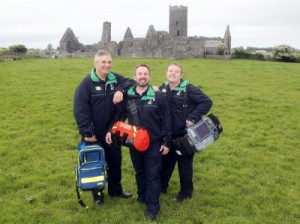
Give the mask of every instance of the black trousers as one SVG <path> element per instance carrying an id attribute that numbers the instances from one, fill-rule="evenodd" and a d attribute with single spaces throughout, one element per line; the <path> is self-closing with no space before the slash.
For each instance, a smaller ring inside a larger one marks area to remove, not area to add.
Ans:
<path id="1" fill-rule="evenodd" d="M 193 161 L 194 155 L 192 156 L 186 157 L 178 155 L 172 148 L 168 154 L 163 156 L 162 164 L 161 179 L 161 187 L 162 191 L 166 190 L 168 188 L 170 180 L 176 164 L 177 161 L 178 165 L 178 169 L 180 182 L 180 189 L 178 193 L 178 196 L 187 197 L 192 196 L 193 188 Z"/>
<path id="2" fill-rule="evenodd" d="M 135 172 L 137 187 L 138 200 L 146 202 L 147 208 L 147 213 L 150 215 L 155 215 L 159 212 L 160 208 L 159 200 L 160 194 L 160 176 L 162 160 L 162 155 L 160 154 L 151 155 L 150 151 L 155 150 L 159 150 L 161 145 L 162 144 L 151 144 L 147 152 L 139 152 L 136 150 L 131 148 L 130 151 L 131 158 Z"/>
<path id="3" fill-rule="evenodd" d="M 102 143 L 103 147 L 105 151 L 106 160 L 108 169 L 107 170 L 108 190 L 108 194 L 111 196 L 122 195 L 123 191 L 121 183 L 121 171 L 122 155 L 121 148 L 117 147 L 113 144 L 109 145 L 105 143 Z"/>

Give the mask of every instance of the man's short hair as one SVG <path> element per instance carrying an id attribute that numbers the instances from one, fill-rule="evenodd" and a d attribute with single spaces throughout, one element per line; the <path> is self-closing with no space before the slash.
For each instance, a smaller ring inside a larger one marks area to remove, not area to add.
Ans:
<path id="1" fill-rule="evenodd" d="M 100 60 L 98 59 L 102 56 L 107 56 L 111 57 L 111 54 L 108 52 L 104 50 L 98 50 L 95 55 L 94 59 L 95 61 Z"/>
<path id="2" fill-rule="evenodd" d="M 148 65 L 144 64 L 140 64 L 136 66 L 135 69 L 135 73 L 136 73 L 137 68 L 142 67 L 146 67 L 148 69 L 149 73 L 150 76 L 150 69 Z"/>
<path id="3" fill-rule="evenodd" d="M 172 65 L 178 66 L 180 68 L 181 72 L 181 75 L 183 73 L 182 66 L 178 63 L 174 62 L 174 63 L 169 64 L 168 68 Z"/>

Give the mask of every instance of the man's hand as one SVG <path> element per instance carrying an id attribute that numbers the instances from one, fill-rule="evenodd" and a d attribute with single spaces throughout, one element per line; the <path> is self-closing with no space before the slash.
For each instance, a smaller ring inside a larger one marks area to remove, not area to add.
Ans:
<path id="1" fill-rule="evenodd" d="M 158 91 L 159 91 L 159 90 L 158 86 L 152 86 L 155 92 Z"/>
<path id="2" fill-rule="evenodd" d="M 112 143 L 113 143 L 111 136 L 111 132 L 107 132 L 106 137 L 105 136 L 106 143 L 110 145 Z"/>
<path id="3" fill-rule="evenodd" d="M 193 125 L 194 125 L 194 123 L 188 120 L 186 120 L 186 126 L 189 127 Z"/>
<path id="4" fill-rule="evenodd" d="M 165 155 L 169 153 L 169 148 L 164 145 L 161 146 L 159 151 L 162 152 L 162 155 Z"/>
<path id="5" fill-rule="evenodd" d="M 91 136 L 93 137 L 86 137 L 83 139 L 87 142 L 96 142 L 97 140 L 95 135 Z"/>
<path id="6" fill-rule="evenodd" d="M 118 90 L 118 91 L 115 92 L 113 99 L 113 103 L 116 104 L 122 101 L 123 99 L 123 93 L 122 92 Z"/>

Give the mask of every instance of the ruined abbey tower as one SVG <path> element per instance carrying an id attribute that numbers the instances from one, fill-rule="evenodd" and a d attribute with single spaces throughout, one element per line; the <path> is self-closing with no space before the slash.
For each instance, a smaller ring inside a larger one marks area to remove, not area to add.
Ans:
<path id="1" fill-rule="evenodd" d="M 174 6 L 175 7 L 169 6 L 169 34 L 173 37 L 177 37 L 181 36 L 183 37 L 187 37 L 188 21 L 188 12 L 187 7 L 183 6 L 180 7 Z"/>
<path id="2" fill-rule="evenodd" d="M 231 36 L 229 26 L 226 27 L 225 33 L 223 38 L 219 37 L 207 37 L 199 36 L 188 37 L 188 7 L 184 6 L 169 6 L 169 32 L 165 31 L 156 31 L 153 25 L 149 25 L 145 38 L 135 38 L 129 26 L 125 32 L 123 40 L 118 43 L 111 40 L 111 22 L 104 22 L 103 24 L 101 41 L 95 44 L 89 45 L 84 45 L 79 43 L 72 30 L 69 27 L 60 42 L 59 51 L 63 54 L 71 53 L 80 55 L 81 54 L 94 53 L 100 49 L 106 50 L 110 52 L 112 56 L 125 57 L 159 58 L 178 58 L 199 57 L 203 57 L 207 55 L 213 55 L 216 53 L 216 49 L 220 44 L 225 45 L 227 51 L 229 54 L 231 47 Z"/>

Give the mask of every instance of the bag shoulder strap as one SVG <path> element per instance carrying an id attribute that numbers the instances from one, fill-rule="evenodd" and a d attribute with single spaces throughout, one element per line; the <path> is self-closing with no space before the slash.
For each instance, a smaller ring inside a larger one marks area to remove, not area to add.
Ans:
<path id="1" fill-rule="evenodd" d="M 135 103 L 135 99 L 130 99 L 132 100 L 128 100 L 129 105 L 131 113 L 133 117 L 133 121 L 135 126 L 138 126 L 139 122 L 139 116 L 138 118 L 137 108 Z"/>
<path id="2" fill-rule="evenodd" d="M 186 90 L 184 91 L 183 100 L 183 107 L 184 119 L 186 120 L 188 113 L 188 107 L 189 101 L 188 94 L 189 90 L 188 92 L 189 86 L 191 84 L 187 84 L 186 86 Z"/>
<path id="3" fill-rule="evenodd" d="M 76 190 L 78 201 L 78 203 L 84 208 L 88 208 L 88 207 L 83 201 L 81 198 L 79 188 L 77 184 L 77 180 L 76 182 L 75 180 Z"/>

